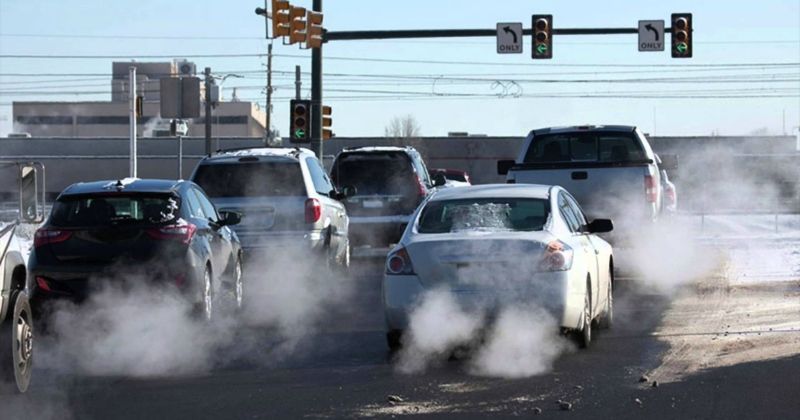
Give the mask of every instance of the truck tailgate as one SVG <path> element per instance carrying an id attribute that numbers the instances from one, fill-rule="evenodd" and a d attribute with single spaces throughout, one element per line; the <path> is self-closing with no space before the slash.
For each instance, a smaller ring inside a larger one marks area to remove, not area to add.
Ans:
<path id="1" fill-rule="evenodd" d="M 621 216 L 642 216 L 650 213 L 651 205 L 646 201 L 644 180 L 649 170 L 646 164 L 638 165 L 612 166 L 596 166 L 582 168 L 575 165 L 569 168 L 537 168 L 533 165 L 525 165 L 521 168 L 512 169 L 510 178 L 514 179 L 516 183 L 528 183 L 552 185 L 558 185 L 568 190 L 579 203 L 589 219 L 600 218 L 611 218 L 618 222 Z"/>

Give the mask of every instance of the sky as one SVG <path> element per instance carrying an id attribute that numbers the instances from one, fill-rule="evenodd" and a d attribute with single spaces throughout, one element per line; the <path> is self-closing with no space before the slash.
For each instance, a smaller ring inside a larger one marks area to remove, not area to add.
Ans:
<path id="1" fill-rule="evenodd" d="M 495 37 L 421 39 L 328 42 L 323 49 L 323 102 L 333 107 L 333 128 L 337 136 L 381 136 L 393 117 L 412 115 L 424 136 L 442 136 L 454 131 L 503 136 L 523 136 L 533 128 L 579 124 L 633 124 L 654 135 L 732 135 L 793 133 L 800 124 L 800 0 L 724 0 L 652 2 L 615 0 L 541 1 L 407 0 L 401 1 L 325 0 L 323 25 L 330 31 L 389 29 L 493 29 L 498 22 L 520 22 L 529 29 L 532 14 L 552 14 L 554 28 L 607 27 L 636 27 L 638 20 L 663 19 L 668 25 L 671 12 L 693 12 L 693 59 L 671 59 L 668 45 L 664 52 L 637 52 L 637 35 L 554 36 L 552 60 L 531 60 L 531 39 L 524 39 L 522 54 L 497 54 Z M 257 101 L 264 107 L 265 60 L 265 20 L 253 12 L 264 0 L 170 0 L 0 0 L 0 137 L 11 131 L 11 102 L 31 100 L 110 100 L 111 61 L 162 61 L 185 57 L 218 75 L 237 74 L 244 78 L 229 77 L 223 84 L 223 97 L 230 98 L 235 87 L 239 99 Z M 310 51 L 274 40 L 273 81 L 275 85 L 272 124 L 285 136 L 288 132 L 288 100 L 294 96 L 294 68 L 299 64 L 303 72 L 302 97 L 310 98 Z M 293 5 L 311 8 L 311 0 L 292 0 Z M 36 59 L 7 56 L 27 55 L 63 56 Z M 223 54 L 239 54 L 243 57 L 219 57 Z"/>

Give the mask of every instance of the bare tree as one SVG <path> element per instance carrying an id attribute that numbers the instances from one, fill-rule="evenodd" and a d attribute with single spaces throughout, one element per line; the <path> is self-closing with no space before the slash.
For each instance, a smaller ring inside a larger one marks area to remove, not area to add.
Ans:
<path id="1" fill-rule="evenodd" d="M 402 117 L 394 117 L 385 128 L 385 137 L 399 139 L 412 139 L 420 137 L 420 127 L 414 116 L 409 114 Z"/>

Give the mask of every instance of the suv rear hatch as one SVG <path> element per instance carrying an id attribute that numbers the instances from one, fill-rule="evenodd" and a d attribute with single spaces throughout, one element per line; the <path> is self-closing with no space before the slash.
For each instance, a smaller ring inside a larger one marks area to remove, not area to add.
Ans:
<path id="1" fill-rule="evenodd" d="M 347 199 L 345 205 L 349 216 L 381 216 L 408 215 L 412 213 L 425 195 L 426 191 L 420 179 L 414 171 L 411 159 L 402 151 L 372 151 L 368 152 L 350 152 L 340 154 L 334 163 L 331 172 L 331 177 L 337 188 L 351 186 L 356 188 L 356 195 Z"/>
<path id="2" fill-rule="evenodd" d="M 267 232 L 277 232 L 298 231 L 306 229 L 305 218 L 305 201 L 307 197 L 306 188 L 299 161 L 291 159 L 267 160 L 256 157 L 242 157 L 238 162 L 201 164 L 193 176 L 193 181 L 202 187 L 218 209 L 222 211 L 236 211 L 243 215 L 241 223 L 233 227 L 239 236 L 244 246 L 248 246 L 261 235 Z"/>
<path id="3" fill-rule="evenodd" d="M 179 239 L 178 227 L 186 223 L 179 219 L 180 200 L 175 195 L 159 193 L 137 193 L 127 194 L 111 193 L 61 197 L 54 204 L 53 210 L 47 225 L 36 232 L 34 243 L 41 264 L 56 263 L 61 266 L 66 265 L 85 266 L 88 270 L 93 266 L 102 266 L 114 263 L 147 261 L 165 252 L 164 245 L 181 241 L 165 241 L 165 239 Z"/>

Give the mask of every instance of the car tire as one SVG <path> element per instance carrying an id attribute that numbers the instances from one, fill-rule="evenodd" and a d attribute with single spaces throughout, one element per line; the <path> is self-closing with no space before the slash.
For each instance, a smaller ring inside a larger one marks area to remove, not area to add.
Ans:
<path id="1" fill-rule="evenodd" d="M 13 304 L 9 309 L 8 316 L 0 328 L 0 372 L 3 380 L 13 380 L 19 393 L 26 392 L 31 380 L 33 361 L 33 348 L 34 332 L 32 311 L 26 294 L 17 290 L 12 292 L 9 302 Z"/>
<path id="2" fill-rule="evenodd" d="M 234 310 L 239 311 L 242 309 L 243 303 L 243 295 L 244 291 L 243 284 L 243 273 L 242 260 L 240 255 L 236 260 L 234 267 L 231 274 L 232 278 L 231 279 L 232 283 L 231 286 L 233 291 L 232 295 L 233 299 L 233 306 Z"/>
<path id="3" fill-rule="evenodd" d="M 611 277 L 611 273 L 609 273 L 609 279 L 607 291 L 607 298 L 606 307 L 603 314 L 600 319 L 598 324 L 599 328 L 604 329 L 610 329 L 613 324 L 613 310 L 614 312 L 613 303 L 613 277 Z"/>
<path id="4" fill-rule="evenodd" d="M 400 330 L 391 330 L 386 333 L 386 337 L 387 345 L 392 353 L 398 351 L 402 348 L 402 340 L 403 332 Z"/>
<path id="5" fill-rule="evenodd" d="M 585 296 L 583 319 L 583 325 L 577 336 L 578 344 L 580 348 L 589 348 L 592 340 L 592 320 L 591 316 L 592 310 L 591 294 L 590 289 L 587 288 L 587 292 Z"/>
<path id="6" fill-rule="evenodd" d="M 198 298 L 199 299 L 195 305 L 195 314 L 197 318 L 207 322 L 211 321 L 213 317 L 213 278 L 210 266 L 206 264 L 203 273 L 198 280 L 197 286 L 199 295 Z"/>

